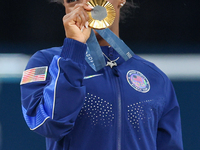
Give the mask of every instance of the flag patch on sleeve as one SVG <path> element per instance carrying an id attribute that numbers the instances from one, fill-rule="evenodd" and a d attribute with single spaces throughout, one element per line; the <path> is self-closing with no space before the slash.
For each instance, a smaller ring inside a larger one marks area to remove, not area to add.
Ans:
<path id="1" fill-rule="evenodd" d="M 24 71 L 23 74 L 22 79 L 20 85 L 33 82 L 44 81 L 46 80 L 48 66 L 44 66 L 42 67 L 38 67 L 29 69 Z"/>

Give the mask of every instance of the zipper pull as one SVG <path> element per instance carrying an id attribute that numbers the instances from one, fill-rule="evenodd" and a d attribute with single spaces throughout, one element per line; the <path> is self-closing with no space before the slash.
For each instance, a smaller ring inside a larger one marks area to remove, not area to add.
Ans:
<path id="1" fill-rule="evenodd" d="M 116 67 L 112 67 L 112 71 L 115 76 L 119 77 L 119 72 L 117 67 L 115 66 Z"/>

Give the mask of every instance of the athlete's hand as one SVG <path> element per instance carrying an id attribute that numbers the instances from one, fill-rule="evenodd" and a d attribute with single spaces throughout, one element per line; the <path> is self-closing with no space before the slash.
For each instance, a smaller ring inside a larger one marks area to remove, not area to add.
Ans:
<path id="1" fill-rule="evenodd" d="M 65 31 L 66 37 L 69 38 L 79 41 L 83 43 L 87 43 L 86 42 L 90 35 L 91 30 L 92 29 L 88 28 L 88 19 L 89 19 L 88 15 L 86 11 L 91 11 L 92 9 L 91 7 L 87 5 L 85 0 L 81 3 L 78 3 L 76 4 L 72 7 L 65 6 L 66 10 L 67 8 L 67 13 L 63 18 L 63 23 Z"/>

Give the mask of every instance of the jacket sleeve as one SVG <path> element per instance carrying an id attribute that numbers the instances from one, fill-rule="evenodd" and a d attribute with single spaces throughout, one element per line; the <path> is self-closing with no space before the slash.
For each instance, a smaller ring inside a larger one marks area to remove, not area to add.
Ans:
<path id="1" fill-rule="evenodd" d="M 84 65 L 85 61 L 85 55 L 87 47 L 86 45 L 77 41 L 70 39 L 66 38 L 60 55 L 55 55 L 49 63 L 47 57 L 40 51 L 33 55 L 28 64 L 25 70 L 44 66 L 48 66 L 47 77 L 45 81 L 40 81 L 30 82 L 25 84 L 21 84 L 21 93 L 22 111 L 26 122 L 30 129 L 44 136 L 49 138 L 53 138 L 57 140 L 61 138 L 70 132 L 74 125 L 77 116 L 84 102 L 85 96 L 85 88 L 82 84 L 83 79 L 85 74 L 86 66 Z"/>
<path id="2" fill-rule="evenodd" d="M 180 110 L 179 105 L 177 101 L 176 95 L 173 87 L 171 81 L 167 78 L 165 90 L 166 100 L 165 107 L 161 118 L 159 121 L 158 125 L 157 142 L 157 149 L 160 150 L 183 150 L 182 135 L 181 127 Z"/>

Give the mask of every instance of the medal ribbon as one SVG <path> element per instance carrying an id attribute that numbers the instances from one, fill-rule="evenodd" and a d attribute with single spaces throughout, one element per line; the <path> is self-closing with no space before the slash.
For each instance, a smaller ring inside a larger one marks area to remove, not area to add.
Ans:
<path id="1" fill-rule="evenodd" d="M 96 38 L 95 34 L 92 29 L 91 32 L 89 39 L 86 41 L 87 47 L 86 55 L 85 59 L 89 65 L 93 68 L 94 71 L 98 71 L 106 66 L 105 58 L 104 57 L 100 46 Z M 121 40 L 108 28 L 107 28 L 103 30 L 95 30 L 102 38 L 108 42 L 113 49 L 117 51 L 122 58 L 126 61 L 131 58 L 134 54 L 132 50 Z"/>

